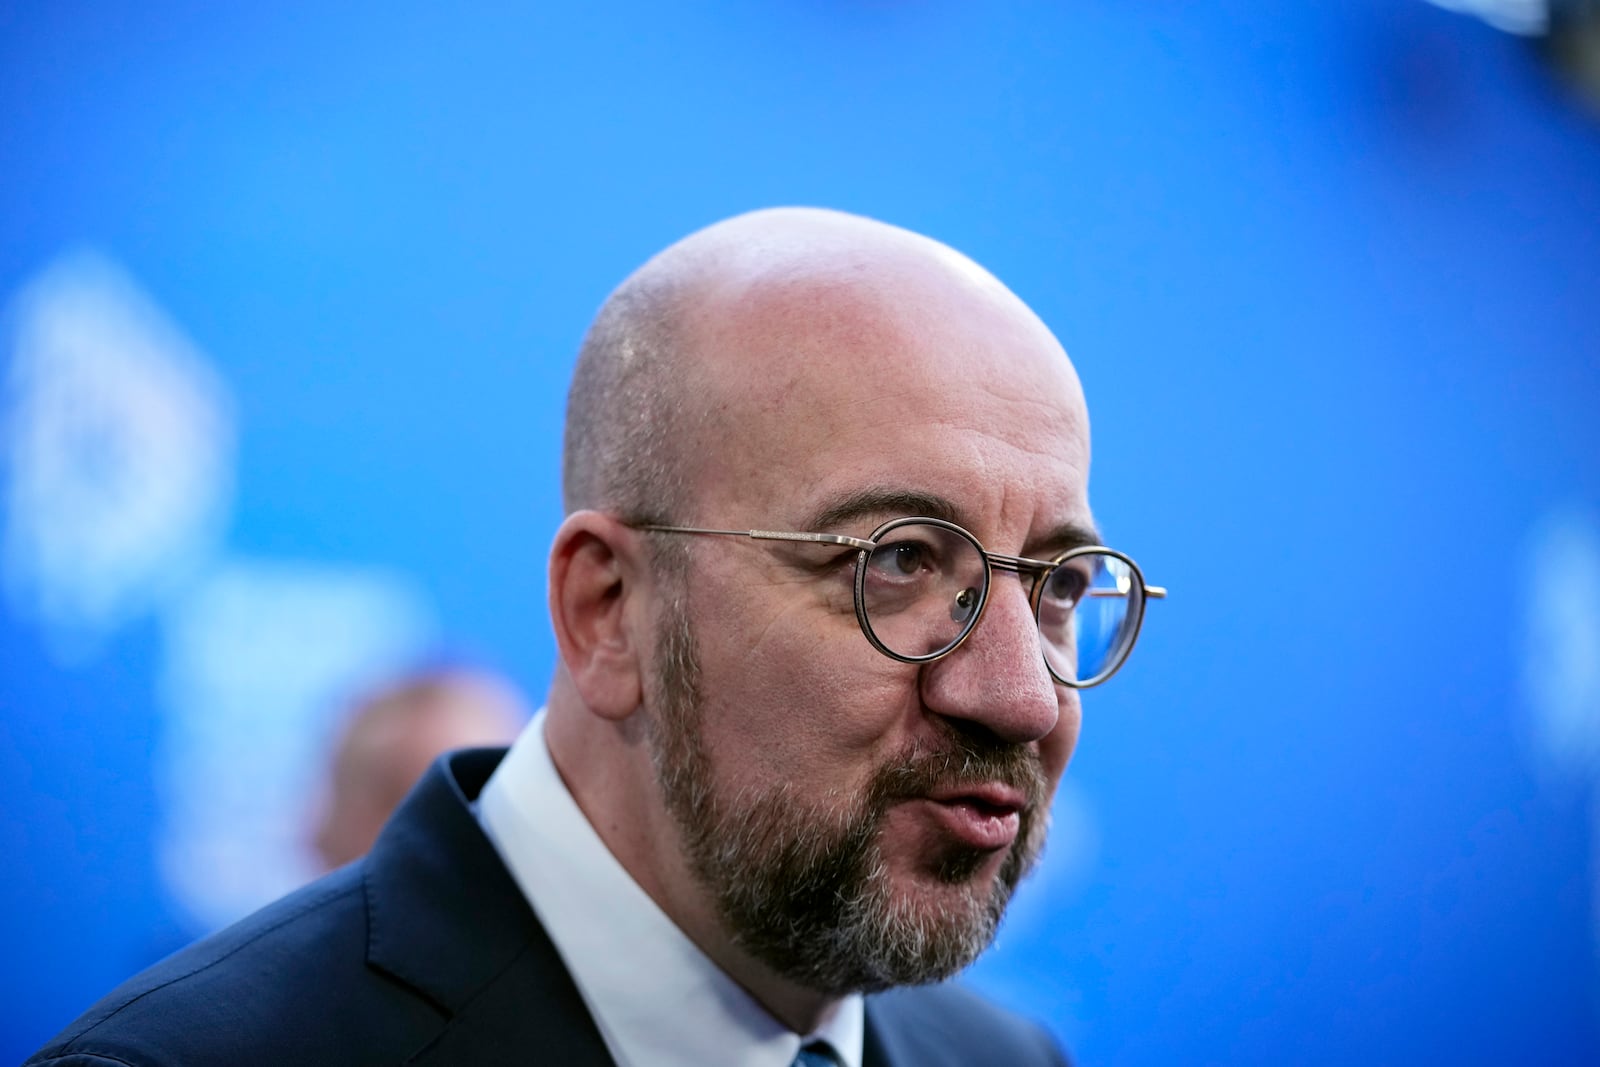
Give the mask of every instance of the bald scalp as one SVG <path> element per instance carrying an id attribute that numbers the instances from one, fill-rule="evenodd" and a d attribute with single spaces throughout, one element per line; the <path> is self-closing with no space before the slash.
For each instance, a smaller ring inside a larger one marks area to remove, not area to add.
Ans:
<path id="1" fill-rule="evenodd" d="M 601 509 L 633 522 L 679 522 L 694 481 L 691 462 L 705 430 L 721 426 L 729 395 L 753 381 L 766 384 L 769 403 L 783 403 L 775 382 L 805 377 L 804 340 L 845 333 L 859 335 L 871 320 L 890 318 L 911 280 L 935 278 L 940 290 L 965 290 L 1047 330 L 1001 282 L 964 255 L 930 238 L 874 220 L 826 209 L 774 208 L 741 215 L 700 230 L 658 254 L 627 279 L 605 300 L 581 346 L 569 393 L 562 465 L 565 510 Z M 794 340 L 786 365 L 750 366 L 749 329 Z M 907 319 L 931 314 L 927 302 Z"/>

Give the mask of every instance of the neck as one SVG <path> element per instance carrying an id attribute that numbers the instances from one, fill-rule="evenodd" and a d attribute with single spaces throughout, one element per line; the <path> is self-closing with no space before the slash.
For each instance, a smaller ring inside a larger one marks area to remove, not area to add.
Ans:
<path id="1" fill-rule="evenodd" d="M 739 984 L 776 1019 L 796 1034 L 805 1035 L 815 1031 L 835 1013 L 842 998 L 804 988 L 778 976 L 743 953 L 738 953 L 736 958 L 725 960 L 712 956 L 713 960 Z"/>
<path id="2" fill-rule="evenodd" d="M 546 742 L 560 777 L 594 831 L 621 865 L 654 902 L 705 955 L 751 995 L 769 1014 L 797 1034 L 812 1033 L 833 1014 L 842 998 L 795 984 L 747 954 L 731 939 L 711 897 L 688 868 L 679 830 L 661 802 L 646 743 L 626 724 L 610 722 L 583 713 L 582 709 L 562 708 L 558 693 L 552 693 L 547 715 Z"/>

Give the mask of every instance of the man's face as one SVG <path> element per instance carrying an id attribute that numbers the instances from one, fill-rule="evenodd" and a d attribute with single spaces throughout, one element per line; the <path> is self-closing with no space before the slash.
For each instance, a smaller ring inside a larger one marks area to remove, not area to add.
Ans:
<path id="1" fill-rule="evenodd" d="M 666 579 L 679 595 L 661 609 L 652 678 L 653 750 L 665 802 L 681 832 L 691 871 L 715 903 L 729 934 L 751 955 L 803 987 L 834 993 L 938 980 L 969 964 L 990 942 L 1010 894 L 1043 845 L 1050 798 L 1075 744 L 1079 715 L 1076 692 L 1053 685 L 1044 666 L 1024 580 L 996 571 L 985 613 L 966 643 L 942 660 L 920 665 L 895 661 L 874 650 L 856 623 L 852 588 L 855 553 L 820 546 L 716 540 L 689 545 L 683 574 Z M 725 369 L 731 399 L 708 419 L 691 512 L 671 521 L 714 527 L 829 531 L 863 537 L 887 519 L 925 513 L 959 522 L 993 552 L 1049 558 L 1088 528 L 1086 420 L 1071 368 L 1042 327 L 1005 300 L 936 278 L 898 287 L 893 307 L 808 283 L 758 299 L 736 293 L 747 313 L 704 338 L 746 357 Z"/>

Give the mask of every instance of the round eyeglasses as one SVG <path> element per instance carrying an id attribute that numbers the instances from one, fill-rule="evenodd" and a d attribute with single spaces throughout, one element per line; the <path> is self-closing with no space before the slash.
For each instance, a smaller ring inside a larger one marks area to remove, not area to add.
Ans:
<path id="1" fill-rule="evenodd" d="M 906 663 L 930 662 L 953 652 L 974 630 L 986 607 L 995 568 L 1020 574 L 1031 580 L 1030 599 L 1047 668 L 1057 684 L 1082 689 L 1104 682 L 1125 662 L 1138 636 L 1147 600 L 1165 598 L 1165 588 L 1147 585 L 1133 559 L 1097 544 L 1075 548 L 1047 561 L 986 552 L 972 534 L 951 522 L 927 517 L 909 517 L 885 522 L 866 539 L 826 533 L 716 529 L 639 523 L 635 528 L 652 532 L 722 536 L 835 545 L 855 549 L 854 601 L 857 619 L 867 639 L 883 654 Z"/>

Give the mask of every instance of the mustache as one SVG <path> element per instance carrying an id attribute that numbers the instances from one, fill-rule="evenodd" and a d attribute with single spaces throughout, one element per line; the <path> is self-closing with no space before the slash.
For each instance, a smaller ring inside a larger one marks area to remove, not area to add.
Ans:
<path id="1" fill-rule="evenodd" d="M 1030 747 L 976 737 L 950 729 L 936 748 L 920 741 L 879 769 L 869 789 L 870 800 L 877 806 L 884 807 L 895 802 L 924 796 L 938 789 L 959 789 L 992 782 L 1000 782 L 1023 793 L 1029 810 L 1042 808 L 1048 800 L 1048 781 L 1040 754 Z"/>

